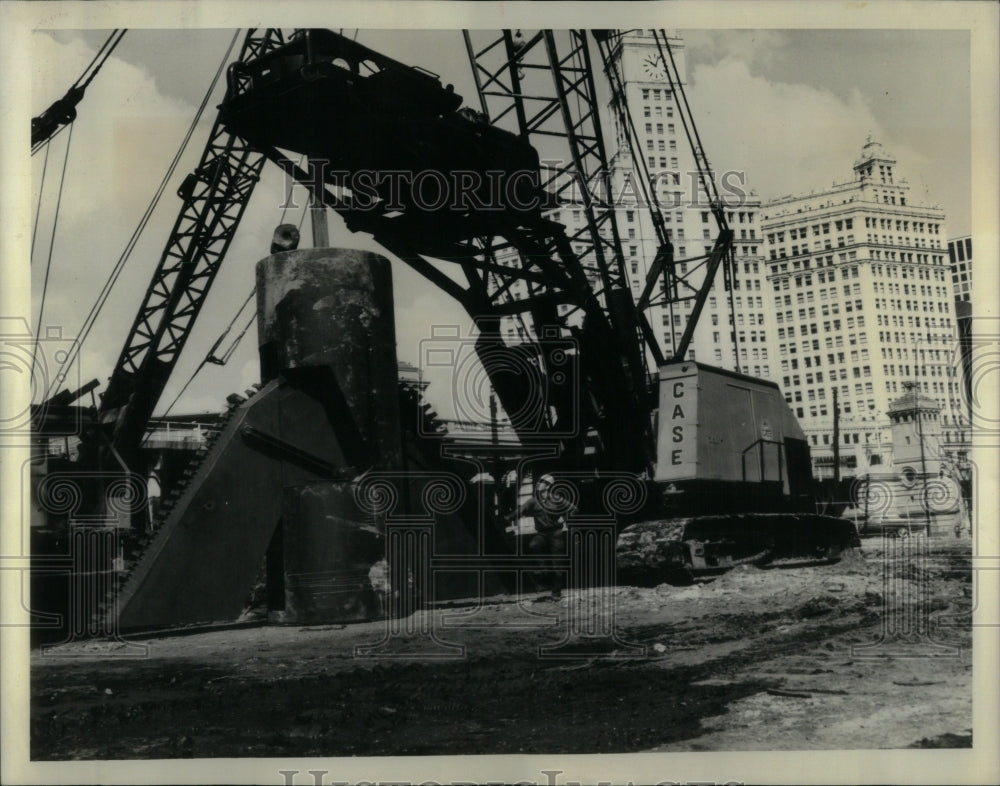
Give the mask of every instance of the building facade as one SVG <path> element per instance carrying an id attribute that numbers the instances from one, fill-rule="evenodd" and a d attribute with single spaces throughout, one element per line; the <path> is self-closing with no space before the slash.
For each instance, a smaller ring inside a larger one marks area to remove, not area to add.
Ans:
<path id="1" fill-rule="evenodd" d="M 959 341 L 963 372 L 967 419 L 971 422 L 973 397 L 972 388 L 972 292 L 973 275 L 972 264 L 973 249 L 971 236 L 963 236 L 948 241 L 948 248 L 955 299 L 956 317 L 958 325 Z"/>
<path id="2" fill-rule="evenodd" d="M 853 167 L 852 177 L 823 191 L 785 197 L 763 204 L 743 181 L 730 179 L 721 194 L 736 250 L 736 273 L 731 292 L 724 286 L 721 271 L 717 274 L 686 358 L 778 382 L 806 432 L 818 477 L 832 477 L 834 398 L 839 411 L 840 476 L 860 474 L 893 460 L 889 405 L 903 393 L 903 383 L 914 382 L 941 407 L 941 442 L 944 453 L 965 458 L 970 440 L 968 415 L 963 406 L 961 363 L 956 363 L 957 325 L 943 209 L 919 201 L 899 173 L 896 160 L 870 137 Z M 636 29 L 621 37 L 613 54 L 633 121 L 634 145 L 651 174 L 663 222 L 672 243 L 679 273 L 697 287 L 718 232 L 681 120 L 677 102 L 650 31 Z M 625 134 L 609 104 L 604 114 L 619 234 L 633 296 L 638 299 L 659 248 L 649 209 L 635 185 L 638 175 Z M 693 301 L 652 306 L 646 312 L 665 356 L 670 358 L 690 318 Z M 548 215 L 566 226 L 570 237 L 585 225 L 585 210 L 566 203 Z M 527 339 L 530 328 L 515 318 L 504 326 L 509 341 Z M 671 33 L 670 44 L 680 75 L 685 73 L 683 39 Z M 697 94 L 691 95 L 692 111 L 698 115 Z"/>
<path id="3" fill-rule="evenodd" d="M 972 278 L 972 240 L 971 235 L 957 238 L 948 241 L 948 251 L 955 297 L 956 299 L 971 302 Z"/>
<path id="4" fill-rule="evenodd" d="M 821 192 L 780 198 L 765 205 L 762 223 L 767 245 L 768 297 L 775 321 L 774 347 L 779 372 L 774 376 L 807 434 L 813 455 L 814 475 L 833 476 L 834 398 L 839 408 L 841 476 L 857 475 L 891 461 L 892 438 L 888 415 L 891 404 L 911 383 L 940 407 L 942 451 L 967 454 L 970 428 L 962 406 L 961 365 L 956 363 L 957 327 L 943 209 L 915 201 L 907 182 L 900 177 L 895 158 L 869 137 L 853 167 L 853 178 Z"/>

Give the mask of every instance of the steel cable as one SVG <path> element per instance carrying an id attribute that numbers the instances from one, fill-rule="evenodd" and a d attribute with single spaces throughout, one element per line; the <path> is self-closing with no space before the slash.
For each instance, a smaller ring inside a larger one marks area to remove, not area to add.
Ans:
<path id="1" fill-rule="evenodd" d="M 95 303 L 91 308 L 81 328 L 80 335 L 73 345 L 48 391 L 46 397 L 53 395 L 66 376 L 67 371 L 78 356 L 124 267 L 149 221 L 195 130 L 223 71 L 239 35 L 238 29 L 233 37 L 189 128 L 181 144 L 136 228 L 102 288 Z"/>
<path id="2" fill-rule="evenodd" d="M 52 263 L 54 245 L 56 236 L 67 167 L 73 132 L 73 124 L 71 123 L 65 151 L 57 199 L 53 221 L 41 296 L 38 320 L 36 326 L 36 341 L 32 354 L 31 377 L 33 379 L 34 369 L 36 364 L 37 354 L 40 343 L 37 338 L 40 338 L 46 298 Z"/>

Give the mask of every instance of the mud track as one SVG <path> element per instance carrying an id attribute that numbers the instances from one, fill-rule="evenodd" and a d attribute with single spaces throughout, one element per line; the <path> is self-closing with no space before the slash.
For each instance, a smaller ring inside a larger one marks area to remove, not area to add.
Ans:
<path id="1" fill-rule="evenodd" d="M 382 649 L 387 658 L 355 658 L 354 646 L 379 643 L 385 632 L 382 623 L 307 628 L 269 626 L 116 642 L 73 642 L 32 657 L 31 754 L 35 760 L 268 756 L 624 752 L 659 750 L 843 749 L 971 746 L 971 577 L 969 541 L 930 540 L 929 557 L 913 558 L 882 551 L 880 542 L 866 541 L 864 555 L 830 565 L 738 570 L 693 587 L 613 588 L 616 639 L 573 637 L 559 651 L 540 657 L 539 648 L 558 645 L 568 633 L 567 616 L 582 599 L 572 595 L 557 604 L 535 604 L 506 595 L 422 612 L 440 641 L 465 648 L 462 655 L 420 634 L 391 638 Z M 898 623 L 924 619 L 915 632 Z"/>

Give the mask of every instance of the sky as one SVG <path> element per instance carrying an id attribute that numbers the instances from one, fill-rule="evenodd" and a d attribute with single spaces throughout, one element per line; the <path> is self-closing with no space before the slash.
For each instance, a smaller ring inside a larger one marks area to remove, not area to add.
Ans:
<path id="1" fill-rule="evenodd" d="M 850 178 L 852 165 L 869 133 L 898 158 L 898 169 L 920 198 L 945 208 L 950 237 L 970 231 L 970 140 L 969 35 L 963 31 L 847 30 L 684 30 L 688 92 L 704 145 L 715 170 L 745 170 L 748 185 L 762 199 L 821 189 Z M 159 183 L 233 37 L 233 30 L 132 30 L 87 91 L 74 126 L 49 273 L 43 325 L 61 327 L 64 335 L 75 335 Z M 268 166 L 158 409 L 172 401 L 250 292 L 255 261 L 267 255 L 273 228 L 282 220 L 298 221 L 302 212 L 281 210 L 287 184 L 276 169 Z M 105 381 L 112 369 L 180 206 L 175 188 L 198 159 L 223 91 L 219 84 L 152 221 L 132 255 L 81 354 L 79 378 Z M 454 325 L 466 336 L 472 328 L 463 310 L 401 263 L 393 263 L 398 358 L 418 364 L 432 325 Z M 357 40 L 394 58 L 434 71 L 475 107 L 475 91 L 460 31 L 360 31 Z M 33 33 L 32 116 L 41 112 L 78 77 L 107 35 L 107 31 L 41 31 Z M 226 367 L 206 366 L 174 408 L 174 413 L 218 410 L 229 392 L 243 390 L 258 379 L 256 331 L 253 326 Z M 68 136 L 65 132 L 51 143 L 32 266 L 33 316 L 38 317 L 62 161 Z M 432 373 L 428 396 L 445 418 L 454 414 L 449 386 L 460 382 Z M 331 244 L 380 250 L 368 237 L 350 233 L 331 217 Z M 41 153 L 33 161 L 36 200 L 44 162 Z"/>
<path id="2" fill-rule="evenodd" d="M 745 168 L 749 185 L 764 199 L 822 188 L 851 178 L 851 166 L 869 132 L 897 157 L 899 172 L 908 179 L 915 197 L 946 209 L 948 234 L 958 236 L 970 233 L 970 40 L 967 31 L 861 30 L 684 31 L 689 77 L 689 97 L 709 156 L 716 168 Z"/>

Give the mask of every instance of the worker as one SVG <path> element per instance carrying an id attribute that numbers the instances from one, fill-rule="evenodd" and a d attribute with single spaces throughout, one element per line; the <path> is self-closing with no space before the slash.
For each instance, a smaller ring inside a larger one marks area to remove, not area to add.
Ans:
<path id="1" fill-rule="evenodd" d="M 163 461 L 161 456 L 157 461 L 149 473 L 146 484 L 147 488 L 147 513 L 146 530 L 147 534 L 151 534 L 154 529 L 160 509 L 162 491 L 160 474 L 162 470 Z"/>
<path id="2" fill-rule="evenodd" d="M 558 601 L 562 598 L 563 572 L 554 569 L 554 558 L 568 553 L 565 526 L 566 519 L 576 509 L 571 501 L 554 486 L 554 478 L 547 473 L 538 479 L 534 492 L 508 519 L 515 521 L 522 516 L 533 516 L 535 533 L 529 542 L 529 551 L 543 556 L 543 563 L 547 569 L 539 572 L 539 579 L 549 591 L 549 595 L 543 595 L 537 601 Z"/>

